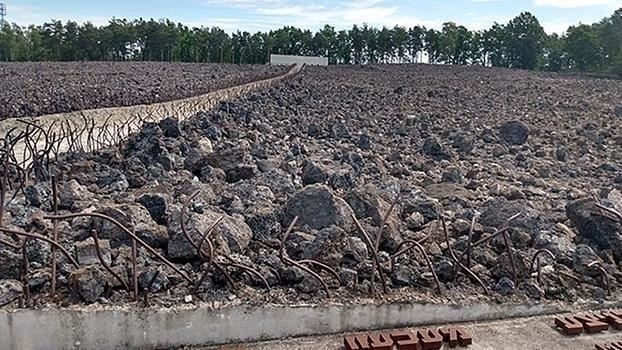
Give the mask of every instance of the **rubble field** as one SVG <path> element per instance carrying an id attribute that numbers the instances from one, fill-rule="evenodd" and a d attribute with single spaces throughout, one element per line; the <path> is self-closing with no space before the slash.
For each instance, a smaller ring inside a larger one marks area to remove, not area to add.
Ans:
<path id="1" fill-rule="evenodd" d="M 273 67 L 264 65 L 209 64 L 155 62 L 28 62 L 26 63 L 0 63 L 0 121 L 9 118 L 29 117 L 99 108 L 128 106 L 164 102 L 206 94 L 213 91 L 269 78 L 285 73 L 287 67 Z"/>
<path id="2" fill-rule="evenodd" d="M 227 103 L 181 122 L 171 118 L 147 125 L 116 148 L 90 153 L 69 153 L 52 162 L 47 177 L 28 181 L 16 195 L 9 189 L 0 244 L 0 306 L 42 308 L 54 305 L 135 303 L 133 296 L 132 234 L 138 238 L 135 274 L 141 305 L 146 294 L 150 305 L 169 306 L 202 302 L 263 304 L 276 303 L 363 303 L 373 298 L 378 302 L 563 302 L 619 300 L 622 275 L 622 81 L 488 68 L 422 65 L 309 66 L 298 75 L 273 87 Z M 51 245 L 37 238 L 24 242 L 8 230 L 54 236 L 54 227 L 66 255 L 57 248 L 56 297 L 51 299 Z M 54 197 L 49 174 L 56 174 L 57 193 Z M 59 212 L 54 220 L 54 202 Z"/>

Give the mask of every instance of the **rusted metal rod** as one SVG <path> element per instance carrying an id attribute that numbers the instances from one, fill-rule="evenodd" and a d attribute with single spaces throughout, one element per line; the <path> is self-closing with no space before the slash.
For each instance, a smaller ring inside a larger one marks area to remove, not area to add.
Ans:
<path id="1" fill-rule="evenodd" d="M 98 259 L 103 267 L 116 279 L 122 284 L 125 289 L 129 291 L 129 288 L 126 282 L 115 272 L 112 269 L 105 261 L 99 244 L 99 239 L 96 230 L 92 230 L 91 235 L 94 241 L 95 248 Z"/>
<path id="2" fill-rule="evenodd" d="M 543 254 L 547 255 L 552 258 L 553 261 L 557 260 L 556 259 L 555 255 L 549 250 L 545 249 L 541 249 L 536 252 L 531 262 L 529 273 L 530 276 L 534 271 L 534 268 L 537 261 L 537 279 L 538 283 L 541 283 L 540 265 L 540 261 L 538 258 Z"/>
<path id="3" fill-rule="evenodd" d="M 441 220 L 446 241 L 450 255 L 455 264 L 456 264 L 466 273 L 473 279 L 479 283 L 482 287 L 487 295 L 490 294 L 489 290 L 485 284 L 470 268 L 463 265 L 458 259 L 450 243 L 449 235 L 444 218 L 441 215 Z"/>
<path id="4" fill-rule="evenodd" d="M 123 225 L 113 218 L 103 214 L 95 213 L 76 213 L 72 214 L 63 215 L 55 216 L 44 216 L 44 219 L 49 220 L 65 220 L 80 217 L 94 217 L 106 220 L 113 224 L 119 228 L 125 233 L 133 239 L 144 248 L 154 255 L 159 259 L 166 265 L 172 269 L 188 282 L 192 283 L 192 279 L 186 275 L 186 274 L 156 251 L 153 248 L 143 241 L 132 232 Z"/>
<path id="5" fill-rule="evenodd" d="M 378 252 L 381 240 L 384 227 L 386 224 L 392 212 L 398 201 L 399 197 L 399 192 L 398 194 L 392 202 L 383 219 L 377 231 L 377 234 L 373 249 L 376 253 Z M 375 281 L 375 274 L 372 273 L 371 277 L 371 281 L 372 289 Z M 386 289 L 385 292 L 386 294 Z"/>
<path id="6" fill-rule="evenodd" d="M 603 280 L 605 284 L 606 289 L 608 293 L 608 295 L 611 295 L 611 291 L 610 282 L 609 276 L 607 272 L 600 261 L 593 261 L 586 266 L 591 267 L 589 268 L 596 267 L 601 272 L 603 276 Z"/>
<path id="7" fill-rule="evenodd" d="M 53 297 L 56 293 L 56 273 L 57 267 L 56 252 L 54 246 L 52 246 L 51 251 L 51 294 Z M 52 185 L 53 203 L 53 207 L 54 215 L 58 215 L 58 206 L 57 187 L 56 176 L 52 176 L 51 179 Z M 54 242 L 58 242 L 57 220 L 52 220 L 53 226 L 53 233 L 52 238 Z"/>
<path id="8" fill-rule="evenodd" d="M 391 256 L 391 269 L 393 272 L 395 258 L 402 254 L 403 254 L 407 251 L 415 248 L 419 250 L 422 255 L 423 255 L 427 265 L 431 272 L 435 281 L 440 296 L 443 296 L 442 287 L 437 275 L 429 257 L 423 246 L 419 242 L 412 240 L 407 240 L 403 242 L 406 242 L 407 244 L 411 244 L 411 246 L 402 250 Z"/>
<path id="9" fill-rule="evenodd" d="M 388 290 L 383 270 L 382 269 L 377 252 L 374 245 L 371 240 L 369 236 L 360 223 L 356 217 L 356 216 L 353 212 L 351 215 L 359 231 L 363 237 L 366 243 L 371 251 L 375 267 L 380 275 L 380 279 L 382 284 L 383 291 L 385 294 L 388 293 Z M 371 284 L 370 289 L 370 295 L 374 296 L 374 286 L 375 285 Z"/>
<path id="10" fill-rule="evenodd" d="M 61 246 L 56 242 L 44 236 L 34 233 L 29 233 L 21 231 L 13 230 L 1 227 L 0 226 L 0 231 L 5 233 L 28 237 L 44 241 L 54 246 L 62 252 L 77 269 L 80 265 L 75 261 L 69 252 L 68 252 Z"/>
<path id="11" fill-rule="evenodd" d="M 299 218 L 297 215 L 292 221 L 287 229 L 282 236 L 279 252 L 279 256 L 282 262 L 287 265 L 293 265 L 306 272 L 312 276 L 316 279 L 321 283 L 326 294 L 330 299 L 330 294 L 328 286 L 322 278 L 316 273 L 307 267 L 289 258 L 285 254 L 285 243 L 289 235 L 293 229 Z"/>

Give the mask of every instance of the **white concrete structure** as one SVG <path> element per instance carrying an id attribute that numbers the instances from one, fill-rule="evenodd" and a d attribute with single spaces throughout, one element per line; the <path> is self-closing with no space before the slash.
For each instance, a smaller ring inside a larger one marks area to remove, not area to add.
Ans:
<path id="1" fill-rule="evenodd" d="M 309 65 L 328 66 L 328 57 L 304 56 L 278 55 L 271 54 L 270 57 L 270 65 L 290 65 L 295 64 L 300 65 L 304 64 Z"/>
<path id="2" fill-rule="evenodd" d="M 210 345 L 278 339 L 282 338 L 395 328 L 501 319 L 620 307 L 620 303 L 591 303 L 566 306 L 559 304 L 501 304 L 484 302 L 471 304 L 419 304 L 415 303 L 348 305 L 300 305 L 294 306 L 272 305 L 251 306 L 247 305 L 229 306 L 204 304 L 195 306 L 189 305 L 172 308 L 153 307 L 144 309 L 129 307 L 97 306 L 34 310 L 24 309 L 0 310 L 0 350 L 31 350 L 58 349 L 79 350 L 90 349 L 107 350 L 136 348 L 145 349 L 175 348 L 191 345 Z"/>

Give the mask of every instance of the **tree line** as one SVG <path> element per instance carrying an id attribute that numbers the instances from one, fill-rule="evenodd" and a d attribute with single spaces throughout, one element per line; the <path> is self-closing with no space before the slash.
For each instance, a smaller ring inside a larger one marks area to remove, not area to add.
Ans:
<path id="1" fill-rule="evenodd" d="M 217 27 L 193 28 L 167 20 L 119 19 L 113 18 L 106 26 L 96 26 L 88 22 L 81 25 L 72 21 L 64 23 L 56 20 L 27 27 L 5 24 L 0 33 L 0 61 L 164 61 L 262 64 L 268 62 L 270 54 L 305 55 L 316 55 L 328 57 L 331 64 L 399 63 L 427 61 L 431 63 L 446 64 L 478 65 L 536 70 L 594 72 L 622 74 L 622 7 L 598 23 L 573 25 L 562 35 L 547 35 L 536 17 L 525 11 L 506 24 L 495 23 L 489 30 L 474 31 L 452 22 L 444 23 L 440 30 L 418 26 L 408 28 L 400 26 L 376 28 L 366 25 L 355 25 L 349 30 L 337 30 L 328 24 L 316 32 L 288 26 L 267 32 L 252 33 L 240 31 L 230 34 Z"/>

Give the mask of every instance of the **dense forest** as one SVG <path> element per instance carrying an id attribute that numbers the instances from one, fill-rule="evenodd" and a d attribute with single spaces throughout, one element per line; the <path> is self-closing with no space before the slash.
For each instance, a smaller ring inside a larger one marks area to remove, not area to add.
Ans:
<path id="1" fill-rule="evenodd" d="M 440 30 L 416 26 L 409 28 L 399 26 L 378 28 L 354 25 L 351 29 L 338 31 L 329 24 L 315 33 L 289 26 L 267 32 L 238 32 L 230 34 L 219 28 L 193 28 L 169 21 L 113 19 L 107 25 L 99 27 L 87 22 L 81 25 L 71 21 L 64 23 L 54 20 L 43 25 L 24 27 L 5 24 L 0 34 L 0 61 L 104 61 L 108 60 L 208 62 L 231 63 L 266 63 L 270 53 L 327 56 L 332 64 L 398 63 L 423 61 L 432 63 L 477 65 L 551 71 L 572 71 L 622 74 L 622 7 L 608 17 L 593 25 L 581 24 L 572 26 L 562 35 L 547 35 L 536 17 L 526 11 L 505 24 L 495 23 L 489 30 L 473 31 L 452 22 L 445 23 Z"/>

